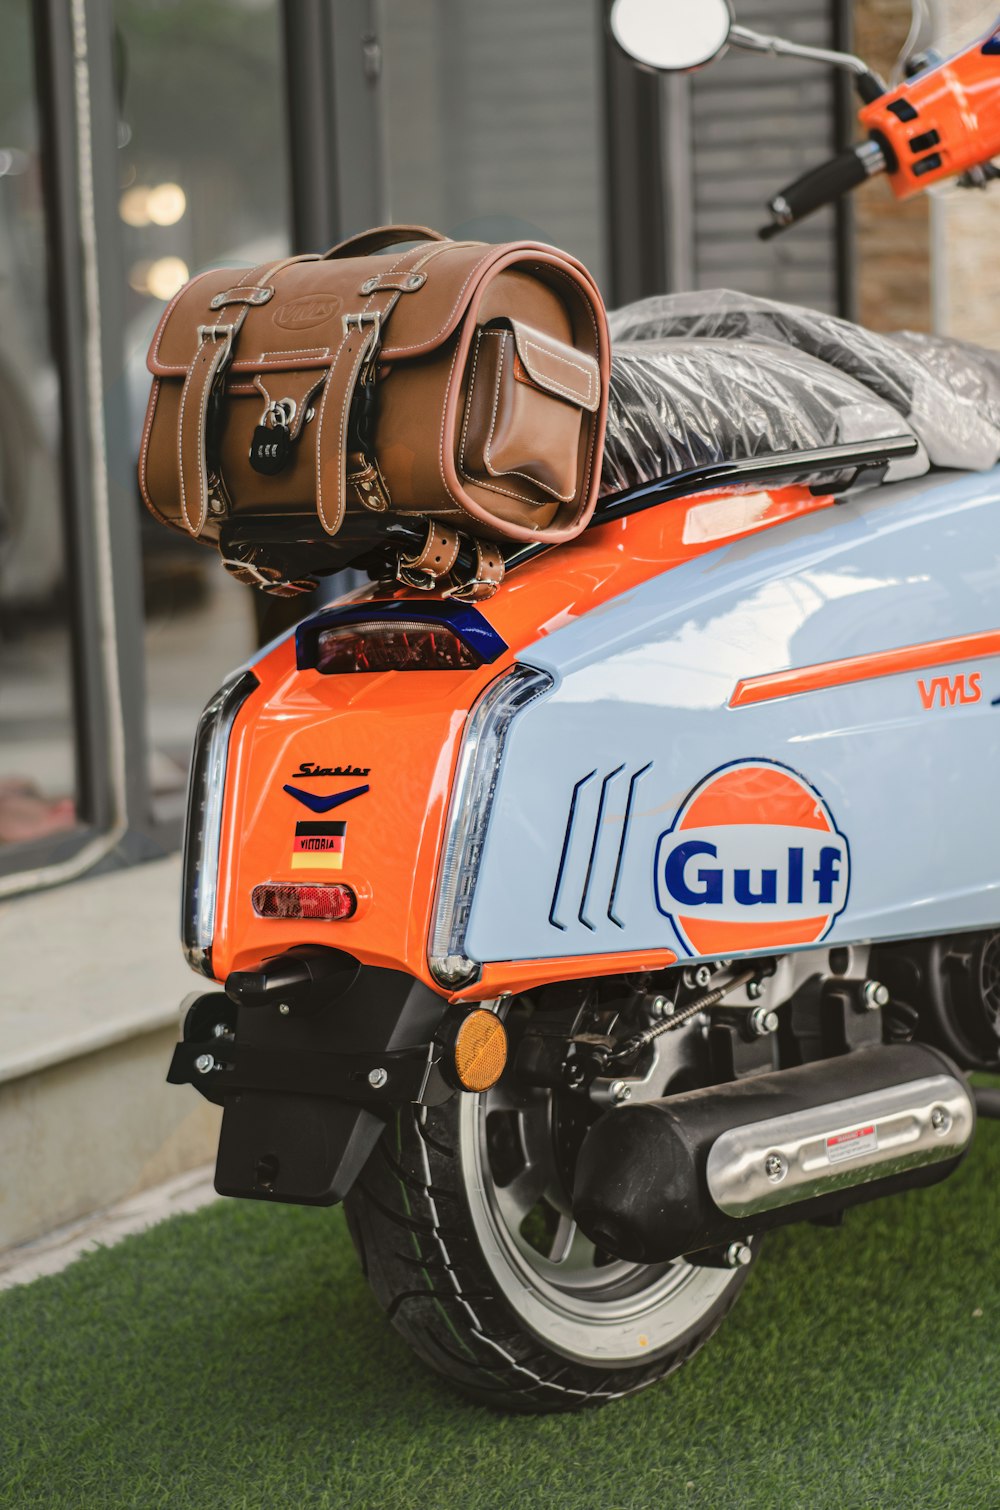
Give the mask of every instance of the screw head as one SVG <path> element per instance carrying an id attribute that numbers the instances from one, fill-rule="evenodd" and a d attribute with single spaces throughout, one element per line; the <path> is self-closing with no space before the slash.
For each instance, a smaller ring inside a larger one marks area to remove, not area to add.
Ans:
<path id="1" fill-rule="evenodd" d="M 631 1086 L 622 1080 L 615 1080 L 610 1087 L 610 1092 L 611 1096 L 615 1102 L 620 1103 L 627 1101 L 631 1098 L 632 1090 Z"/>
<path id="2" fill-rule="evenodd" d="M 219 1039 L 227 1036 L 230 1030 L 225 1023 L 221 1022 L 214 1025 L 212 1032 L 214 1038 Z"/>
<path id="3" fill-rule="evenodd" d="M 944 1107 L 935 1105 L 930 1114 L 930 1123 L 935 1132 L 941 1135 L 947 1134 L 952 1125 L 952 1118 Z"/>
<path id="4" fill-rule="evenodd" d="M 890 992 L 884 984 L 875 980 L 867 980 L 863 988 L 863 999 L 865 1007 L 869 1010 L 876 1010 L 886 1007 L 890 1000 Z"/>
<path id="5" fill-rule="evenodd" d="M 212 1071 L 216 1067 L 216 1063 L 212 1055 L 206 1053 L 198 1056 L 195 1061 L 195 1069 L 202 1074 L 206 1074 Z"/>
<path id="6" fill-rule="evenodd" d="M 706 965 L 700 965 L 694 972 L 694 982 L 700 988 L 704 989 L 710 982 L 712 973 L 710 967 Z"/>
<path id="7" fill-rule="evenodd" d="M 751 980 L 746 987 L 747 996 L 752 1000 L 757 1000 L 761 997 L 763 988 L 761 982 L 757 980 Z"/>
<path id="8" fill-rule="evenodd" d="M 671 1004 L 665 996 L 659 995 L 653 998 L 651 1005 L 651 1013 L 654 1018 L 659 1019 L 671 1012 Z"/>
<path id="9" fill-rule="evenodd" d="M 291 1013 L 291 1009 L 289 1004 L 283 1002 L 278 1004 L 278 1011 L 280 1015 L 287 1016 Z"/>
<path id="10" fill-rule="evenodd" d="M 384 1087 L 388 1080 L 388 1073 L 383 1067 L 376 1067 L 369 1072 L 368 1077 L 369 1084 L 375 1089 L 380 1089 Z"/>
<path id="11" fill-rule="evenodd" d="M 748 1244 L 737 1240 L 728 1246 L 725 1253 L 725 1265 L 730 1268 L 746 1267 L 752 1261 L 752 1250 Z"/>
<path id="12" fill-rule="evenodd" d="M 764 1171 L 768 1179 L 775 1184 L 784 1179 L 788 1171 L 788 1162 L 780 1153 L 771 1153 L 764 1160 Z"/>
<path id="13" fill-rule="evenodd" d="M 778 1014 L 771 1008 L 759 1007 L 752 1010 L 749 1016 L 749 1026 L 754 1036 L 765 1036 L 776 1031 L 778 1026 Z"/>

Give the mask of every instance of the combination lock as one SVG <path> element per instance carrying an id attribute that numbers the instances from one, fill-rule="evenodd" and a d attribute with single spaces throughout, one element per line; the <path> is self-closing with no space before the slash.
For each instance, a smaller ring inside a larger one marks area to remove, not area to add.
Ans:
<path id="1" fill-rule="evenodd" d="M 291 453 L 292 443 L 289 426 L 295 415 L 295 404 L 293 400 L 286 399 L 268 405 L 261 423 L 254 428 L 249 454 L 250 464 L 258 473 L 269 476 L 279 474 L 287 464 Z"/>

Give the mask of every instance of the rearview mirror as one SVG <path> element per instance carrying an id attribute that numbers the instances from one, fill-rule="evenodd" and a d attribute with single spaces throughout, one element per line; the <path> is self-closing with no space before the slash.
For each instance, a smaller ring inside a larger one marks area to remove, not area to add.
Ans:
<path id="1" fill-rule="evenodd" d="M 643 68 L 656 71 L 690 71 L 702 68 L 725 50 L 734 21 L 728 0 L 614 0 L 610 15 L 610 29 L 619 47 Z"/>

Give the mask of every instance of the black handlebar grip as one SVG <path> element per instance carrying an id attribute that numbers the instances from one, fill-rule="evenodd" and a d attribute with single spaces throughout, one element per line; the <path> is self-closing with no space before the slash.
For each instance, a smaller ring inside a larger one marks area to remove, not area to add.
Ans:
<path id="1" fill-rule="evenodd" d="M 806 173 L 771 199 L 768 204 L 773 223 L 762 228 L 759 234 L 762 239 L 767 239 L 864 182 L 869 175 L 869 170 L 857 147 L 852 147 Z"/>

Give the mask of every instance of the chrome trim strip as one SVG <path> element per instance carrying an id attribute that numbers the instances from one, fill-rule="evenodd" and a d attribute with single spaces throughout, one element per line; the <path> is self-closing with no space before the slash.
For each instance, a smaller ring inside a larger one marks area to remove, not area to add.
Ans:
<path id="1" fill-rule="evenodd" d="M 432 917 L 429 963 L 432 974 L 441 985 L 454 989 L 471 981 L 478 975 L 478 964 L 465 955 L 465 936 L 506 739 L 515 715 L 554 685 L 549 673 L 518 664 L 488 687 L 471 712 L 464 732 L 449 809 Z"/>
<path id="2" fill-rule="evenodd" d="M 211 978 L 211 948 L 215 929 L 218 874 L 229 738 L 238 712 L 259 683 L 252 672 L 242 669 L 228 677 L 204 709 L 196 733 L 189 776 L 182 870 L 181 937 L 185 955 L 191 968 Z"/>

